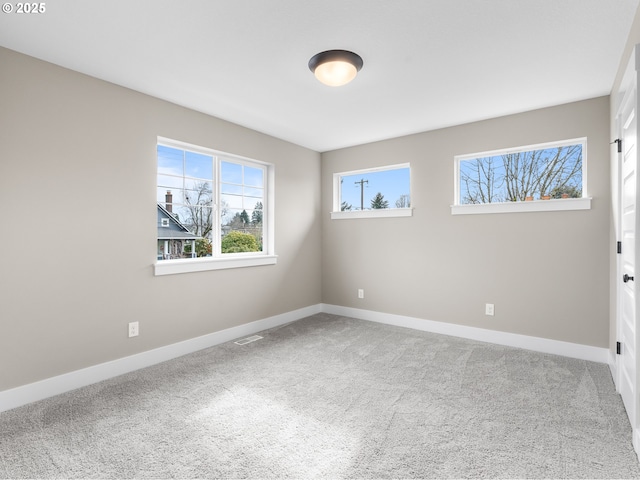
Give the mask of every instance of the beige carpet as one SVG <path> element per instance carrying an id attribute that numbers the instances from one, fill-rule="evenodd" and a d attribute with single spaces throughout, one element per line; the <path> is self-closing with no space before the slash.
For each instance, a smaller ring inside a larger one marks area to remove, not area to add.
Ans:
<path id="1" fill-rule="evenodd" d="M 631 444 L 631 429 L 606 365 L 542 354 L 324 314 L 320 314 L 261 334 L 265 338 L 241 347 L 232 342 L 34 404 L 0 414 L 0 477 L 12 478 L 640 478 L 640 468 Z"/>

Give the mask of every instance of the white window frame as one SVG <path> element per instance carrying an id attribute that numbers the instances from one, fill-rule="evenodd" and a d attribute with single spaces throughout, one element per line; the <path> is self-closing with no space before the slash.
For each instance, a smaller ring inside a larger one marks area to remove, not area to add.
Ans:
<path id="1" fill-rule="evenodd" d="M 451 207 L 451 215 L 484 214 L 557 211 L 586 210 L 591 209 L 591 202 L 592 198 L 587 195 L 587 137 L 578 138 L 496 150 L 454 156 L 455 167 L 454 172 L 454 201 Z M 582 144 L 582 198 L 576 198 L 541 200 L 496 203 L 474 204 L 460 204 L 460 165 L 462 161 L 478 158 L 495 156 L 571 145 Z"/>
<path id="2" fill-rule="evenodd" d="M 412 216 L 413 210 L 413 206 L 408 208 L 393 208 L 381 209 L 361 210 L 341 211 L 342 198 L 341 197 L 341 178 L 346 176 L 409 168 L 410 183 L 409 188 L 409 193 L 411 201 L 411 205 L 413 205 L 413 198 L 411 190 L 411 170 L 410 163 L 405 163 L 401 164 L 389 165 L 364 169 L 342 172 L 333 173 L 333 201 L 331 215 L 331 219 L 350 219 L 373 218 L 398 217 L 407 217 Z"/>
<path id="3" fill-rule="evenodd" d="M 218 243 L 221 238 L 221 223 L 219 217 L 220 193 L 220 165 L 222 161 L 227 161 L 253 167 L 261 167 L 265 172 L 265 178 L 263 206 L 263 250 L 259 252 L 227 253 L 216 256 L 186 259 L 156 260 L 154 264 L 154 275 L 157 276 L 224 269 L 248 267 L 267 265 L 273 265 L 277 263 L 277 256 L 275 252 L 274 224 L 275 216 L 274 208 L 275 198 L 274 192 L 275 178 L 274 165 L 269 163 L 260 161 L 175 140 L 162 137 L 157 137 L 157 145 L 161 145 L 207 155 L 214 156 L 214 175 L 213 184 L 215 189 L 213 209 L 214 216 L 217 220 L 213 230 Z"/>
<path id="4" fill-rule="evenodd" d="M 161 227 L 168 227 L 170 226 L 169 219 L 167 218 L 162 218 L 161 221 Z"/>

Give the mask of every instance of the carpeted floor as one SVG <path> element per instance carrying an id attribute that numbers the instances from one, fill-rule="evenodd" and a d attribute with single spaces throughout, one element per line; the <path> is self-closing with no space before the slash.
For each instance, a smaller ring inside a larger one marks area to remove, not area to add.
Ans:
<path id="1" fill-rule="evenodd" d="M 0 414 L 0 478 L 548 478 L 640 478 L 640 468 L 631 444 L 630 426 L 606 365 L 481 343 L 331 315 L 321 314 L 262 333 L 263 339 L 240 347 L 232 342 L 40 402 Z"/>

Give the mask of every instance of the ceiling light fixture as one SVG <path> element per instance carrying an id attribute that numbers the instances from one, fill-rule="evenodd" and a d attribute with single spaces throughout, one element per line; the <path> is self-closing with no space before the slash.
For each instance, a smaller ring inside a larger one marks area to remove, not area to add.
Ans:
<path id="1" fill-rule="evenodd" d="M 341 86 L 346 84 L 353 80 L 363 65 L 363 59 L 358 55 L 350 51 L 342 50 L 329 50 L 314 55 L 309 61 L 309 67 L 319 81 L 329 86 Z"/>

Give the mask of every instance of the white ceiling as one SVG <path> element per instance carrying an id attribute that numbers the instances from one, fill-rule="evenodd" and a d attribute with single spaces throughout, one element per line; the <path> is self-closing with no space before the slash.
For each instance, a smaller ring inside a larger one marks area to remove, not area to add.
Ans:
<path id="1" fill-rule="evenodd" d="M 45 14 L 0 14 L 0 45 L 99 78 L 185 106 L 321 152 L 364 143 L 609 94 L 639 0 L 188 0 L 59 0 L 46 2 Z M 365 64 L 355 81 L 343 87 L 328 87 L 319 83 L 306 66 L 311 56 L 326 49 L 348 49 L 361 55 Z"/>

